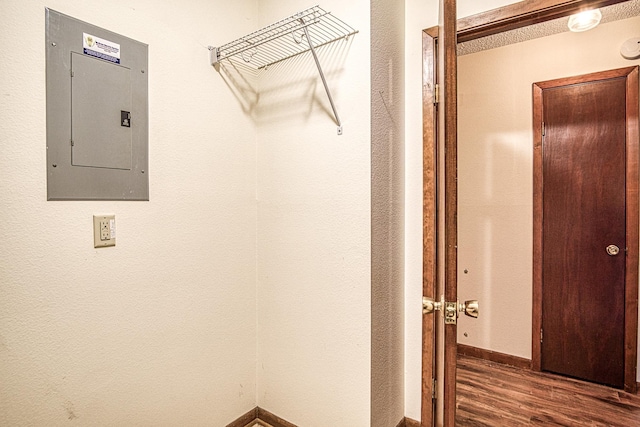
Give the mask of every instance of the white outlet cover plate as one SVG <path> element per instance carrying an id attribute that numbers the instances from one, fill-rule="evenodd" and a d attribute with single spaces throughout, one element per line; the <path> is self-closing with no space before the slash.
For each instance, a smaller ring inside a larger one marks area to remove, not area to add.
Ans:
<path id="1" fill-rule="evenodd" d="M 94 247 L 97 248 L 104 247 L 115 246 L 116 242 L 116 234 L 115 219 L 115 215 L 93 215 L 94 233 Z M 109 226 L 108 235 L 108 239 L 101 239 L 101 224 L 103 221 L 107 221 Z"/>

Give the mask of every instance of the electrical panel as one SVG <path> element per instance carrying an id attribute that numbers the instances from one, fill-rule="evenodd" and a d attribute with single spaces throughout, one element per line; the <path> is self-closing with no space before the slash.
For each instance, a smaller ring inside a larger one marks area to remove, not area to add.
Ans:
<path id="1" fill-rule="evenodd" d="M 148 45 L 70 17 L 50 9 L 46 9 L 46 52 L 47 138 L 47 200 L 149 200 L 148 141 Z"/>

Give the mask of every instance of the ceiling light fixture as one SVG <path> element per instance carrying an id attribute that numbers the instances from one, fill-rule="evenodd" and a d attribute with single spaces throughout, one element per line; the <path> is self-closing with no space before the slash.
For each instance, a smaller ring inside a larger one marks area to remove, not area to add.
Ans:
<path id="1" fill-rule="evenodd" d="M 568 23 L 569 31 L 576 32 L 580 32 L 589 30 L 597 26 L 600 22 L 602 15 L 599 9 L 593 9 L 576 14 L 570 16 Z"/>

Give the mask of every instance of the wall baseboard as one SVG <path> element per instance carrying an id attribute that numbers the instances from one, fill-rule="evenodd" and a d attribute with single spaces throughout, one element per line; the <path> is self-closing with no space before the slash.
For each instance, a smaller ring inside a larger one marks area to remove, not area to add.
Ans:
<path id="1" fill-rule="evenodd" d="M 273 414 L 268 411 L 258 407 L 257 410 L 257 419 L 267 423 L 271 426 L 276 427 L 297 427 L 297 426 Z"/>
<path id="2" fill-rule="evenodd" d="M 255 425 L 253 424 L 267 425 L 271 427 L 297 427 L 297 426 L 259 407 L 256 407 L 229 424 L 225 427 L 249 427 Z"/>
<path id="3" fill-rule="evenodd" d="M 256 407 L 238 418 L 227 425 L 226 427 L 245 427 L 256 421 L 258 413 L 258 408 Z"/>
<path id="4" fill-rule="evenodd" d="M 250 427 L 257 423 L 257 424 L 272 427 L 297 427 L 297 426 L 261 408 L 256 407 L 229 424 L 225 427 Z M 421 423 L 406 417 L 400 421 L 396 427 L 421 427 Z"/>
<path id="5" fill-rule="evenodd" d="M 421 423 L 412 419 L 404 417 L 401 421 L 400 421 L 396 427 L 421 427 Z"/>
<path id="6" fill-rule="evenodd" d="M 523 358 L 480 348 L 469 346 L 462 344 L 457 344 L 457 353 L 463 355 L 486 360 L 493 362 L 516 367 L 518 368 L 530 370 L 532 369 L 532 363 L 530 359 Z"/>

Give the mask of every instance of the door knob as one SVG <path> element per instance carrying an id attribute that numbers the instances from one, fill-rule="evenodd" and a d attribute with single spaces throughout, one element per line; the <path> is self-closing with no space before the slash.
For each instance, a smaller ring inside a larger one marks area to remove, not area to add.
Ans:
<path id="1" fill-rule="evenodd" d="M 427 297 L 423 297 L 423 314 L 430 314 L 434 312 L 435 311 L 441 310 L 442 306 L 442 302 L 437 302 L 432 299 Z"/>
<path id="2" fill-rule="evenodd" d="M 608 254 L 608 255 L 613 256 L 617 255 L 620 251 L 619 247 L 615 245 L 611 245 L 607 246 L 606 250 Z"/>
<path id="3" fill-rule="evenodd" d="M 479 314 L 479 305 L 478 300 L 468 300 L 463 303 L 459 305 L 459 310 L 460 312 L 464 312 L 465 314 L 466 315 L 470 317 L 477 318 Z"/>

